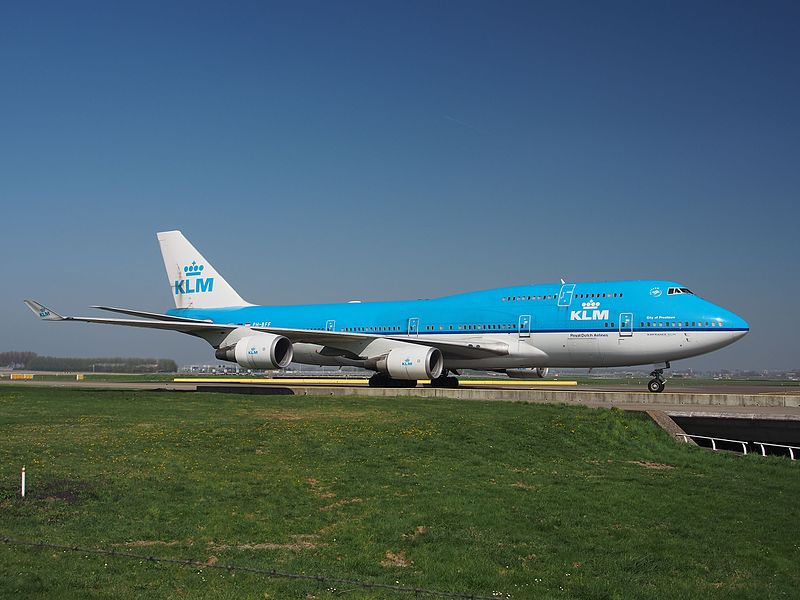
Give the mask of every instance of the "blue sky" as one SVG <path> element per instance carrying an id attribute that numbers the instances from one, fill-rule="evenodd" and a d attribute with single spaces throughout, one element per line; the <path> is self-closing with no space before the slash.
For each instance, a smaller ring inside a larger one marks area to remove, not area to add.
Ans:
<path id="1" fill-rule="evenodd" d="M 262 304 L 417 298 L 519 283 L 647 278 L 675 279 L 748 319 L 752 334 L 728 349 L 681 364 L 698 368 L 799 368 L 797 319 L 800 199 L 800 38 L 800 8 L 794 2 L 369 2 L 142 3 L 138 2 L 6 3 L 0 7 L 0 240 L 6 284 L 0 291 L 0 350 L 29 349 L 44 354 L 165 356 L 184 362 L 211 361 L 206 343 L 174 334 L 36 322 L 20 301 L 31 296 L 67 313 L 85 313 L 94 302 L 160 311 L 172 304 L 154 232 L 180 228 L 247 299 Z"/>

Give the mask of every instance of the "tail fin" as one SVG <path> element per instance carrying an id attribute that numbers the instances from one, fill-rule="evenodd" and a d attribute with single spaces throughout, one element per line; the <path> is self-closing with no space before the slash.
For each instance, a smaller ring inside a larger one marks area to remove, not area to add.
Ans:
<path id="1" fill-rule="evenodd" d="M 157 234 L 176 308 L 216 308 L 248 305 L 214 268 L 191 244 L 180 231 L 168 231 Z"/>

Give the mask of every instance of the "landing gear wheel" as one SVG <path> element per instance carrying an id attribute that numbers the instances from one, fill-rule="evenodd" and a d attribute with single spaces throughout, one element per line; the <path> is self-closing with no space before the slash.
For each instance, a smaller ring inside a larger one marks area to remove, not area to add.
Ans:
<path id="1" fill-rule="evenodd" d="M 440 377 L 430 380 L 431 387 L 438 388 L 457 388 L 459 385 L 459 380 L 455 377 L 445 375 L 441 375 Z"/>
<path id="2" fill-rule="evenodd" d="M 389 387 L 389 382 L 390 380 L 388 376 L 382 373 L 376 373 L 369 378 L 369 387 Z"/>
<path id="3" fill-rule="evenodd" d="M 417 380 L 412 380 L 394 379 L 383 373 L 376 373 L 369 378 L 369 387 L 394 388 L 414 388 L 417 384 Z"/>
<path id="4" fill-rule="evenodd" d="M 656 368 L 649 374 L 653 378 L 648 383 L 648 390 L 653 393 L 658 393 L 663 392 L 665 387 L 665 383 L 663 378 L 663 374 L 664 368 Z M 670 362 L 665 362 L 665 368 L 670 369 Z"/>

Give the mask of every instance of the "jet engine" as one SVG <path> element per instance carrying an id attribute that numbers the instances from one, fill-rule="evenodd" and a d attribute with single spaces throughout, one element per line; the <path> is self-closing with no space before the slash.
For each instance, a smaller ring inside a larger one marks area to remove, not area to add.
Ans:
<path id="1" fill-rule="evenodd" d="M 215 354 L 217 359 L 234 362 L 242 367 L 252 369 L 275 369 L 287 367 L 293 358 L 293 347 L 291 341 L 284 336 L 267 333 L 256 333 L 253 335 L 247 336 L 240 339 L 232 345 L 219 348 Z"/>
<path id="2" fill-rule="evenodd" d="M 443 358 L 440 349 L 424 346 L 414 346 L 410 347 L 394 348 L 385 355 L 374 361 L 368 361 L 367 367 L 386 374 L 395 379 L 411 380 L 426 379 L 434 379 L 440 376 L 443 369 Z"/>
<path id="3" fill-rule="evenodd" d="M 505 371 L 509 378 L 516 379 L 522 379 L 545 378 L 549 372 L 549 368 L 543 367 L 537 367 L 539 368 L 523 369 L 506 369 Z"/>

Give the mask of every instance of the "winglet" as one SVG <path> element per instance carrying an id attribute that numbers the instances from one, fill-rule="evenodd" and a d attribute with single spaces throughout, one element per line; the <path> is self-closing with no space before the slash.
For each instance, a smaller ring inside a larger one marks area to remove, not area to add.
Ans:
<path id="1" fill-rule="evenodd" d="M 43 320 L 57 321 L 64 320 L 66 318 L 49 309 L 43 305 L 33 300 L 24 300 L 24 302 L 33 313 Z"/>

